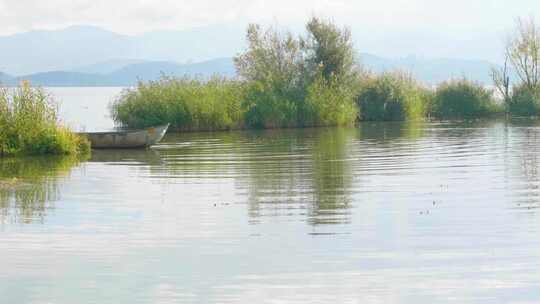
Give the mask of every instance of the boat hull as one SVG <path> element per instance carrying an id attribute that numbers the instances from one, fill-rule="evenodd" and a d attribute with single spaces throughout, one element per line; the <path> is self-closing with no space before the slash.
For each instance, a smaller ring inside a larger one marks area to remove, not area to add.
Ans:
<path id="1" fill-rule="evenodd" d="M 145 148 L 153 145 L 159 142 L 165 134 L 169 125 L 166 125 L 139 130 L 126 130 L 110 132 L 96 132 L 78 133 L 87 137 L 91 143 L 91 147 L 94 149 L 120 149 L 141 148 Z"/>

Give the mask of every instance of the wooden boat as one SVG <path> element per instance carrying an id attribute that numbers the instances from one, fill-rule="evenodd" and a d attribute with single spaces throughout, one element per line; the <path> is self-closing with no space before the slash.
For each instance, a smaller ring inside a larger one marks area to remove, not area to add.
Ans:
<path id="1" fill-rule="evenodd" d="M 123 130 L 103 132 L 84 132 L 78 133 L 87 137 L 91 143 L 91 147 L 95 149 L 115 149 L 138 148 L 145 148 L 156 144 L 163 138 L 169 126 L 169 124 L 161 126 L 153 127 L 145 129 L 133 130 Z"/>

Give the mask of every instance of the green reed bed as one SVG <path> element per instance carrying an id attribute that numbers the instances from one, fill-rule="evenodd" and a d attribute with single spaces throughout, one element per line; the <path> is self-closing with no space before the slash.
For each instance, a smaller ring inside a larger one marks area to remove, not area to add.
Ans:
<path id="1" fill-rule="evenodd" d="M 532 116 L 540 116 L 540 88 L 530 88 L 524 85 L 518 85 L 513 87 L 513 89 L 506 103 L 508 113 L 514 116 L 519 116 L 523 117 Z"/>
<path id="2" fill-rule="evenodd" d="M 431 106 L 431 115 L 436 118 L 443 119 L 470 119 L 488 117 L 503 113 L 504 109 L 502 103 L 498 103 L 493 96 L 493 92 L 482 85 L 465 79 L 447 81 L 438 86 L 434 94 Z"/>
<path id="3" fill-rule="evenodd" d="M 72 155 L 87 154 L 90 150 L 90 145 L 87 139 L 73 133 L 68 129 L 60 124 L 57 115 L 58 108 L 53 98 L 42 89 L 30 87 L 27 83 L 15 88 L 0 88 L 0 156 L 39 155 L 45 154 L 64 155 Z"/>
<path id="4" fill-rule="evenodd" d="M 146 83 L 140 82 L 137 87 L 124 90 L 111 107 L 112 117 L 120 125 L 137 128 L 153 126 L 171 122 L 171 129 L 179 131 L 201 131 L 237 129 L 243 126 L 243 111 L 241 105 L 243 91 L 242 84 L 236 81 L 215 77 L 207 81 L 197 79 L 164 77 L 159 80 Z"/>
<path id="5" fill-rule="evenodd" d="M 357 104 L 360 110 L 360 120 L 365 121 L 412 121 L 423 120 L 426 115 L 430 98 L 430 92 L 418 82 L 409 74 L 397 71 L 395 72 L 387 72 L 380 75 L 367 75 L 360 84 L 360 93 L 357 97 Z"/>

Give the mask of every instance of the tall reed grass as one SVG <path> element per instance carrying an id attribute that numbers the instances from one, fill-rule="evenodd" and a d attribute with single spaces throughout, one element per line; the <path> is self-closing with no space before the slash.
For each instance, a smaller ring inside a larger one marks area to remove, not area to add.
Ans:
<path id="1" fill-rule="evenodd" d="M 431 116 L 442 119 L 470 119 L 491 116 L 503 112 L 503 105 L 497 103 L 493 95 L 493 92 L 480 84 L 466 79 L 454 80 L 445 82 L 439 85 L 436 90 L 433 98 L 432 111 Z"/>
<path id="2" fill-rule="evenodd" d="M 360 120 L 365 121 L 412 121 L 424 119 L 427 111 L 429 99 L 429 91 L 413 78 L 412 75 L 398 71 L 393 72 L 386 72 L 379 75 L 367 75 L 360 84 L 360 92 L 357 98 L 357 102 L 360 112 Z"/>
<path id="3" fill-rule="evenodd" d="M 57 115 L 58 108 L 53 98 L 41 88 L 34 88 L 25 83 L 15 88 L 0 88 L 0 156 L 22 155 L 61 154 L 77 155 L 90 153 L 90 145 L 86 138 L 76 135 L 59 123 Z"/>
<path id="4" fill-rule="evenodd" d="M 243 125 L 244 112 L 241 105 L 243 90 L 243 85 L 236 81 L 215 77 L 207 81 L 196 79 L 163 77 L 159 80 L 146 83 L 140 82 L 137 87 L 124 90 L 111 106 L 112 118 L 121 125 L 136 128 L 153 126 L 171 122 L 171 129 L 179 131 L 198 131 L 240 129 Z"/>

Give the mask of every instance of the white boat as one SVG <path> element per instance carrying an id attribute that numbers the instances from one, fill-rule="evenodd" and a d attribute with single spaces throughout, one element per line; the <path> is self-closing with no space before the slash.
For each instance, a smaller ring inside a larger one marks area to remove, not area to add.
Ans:
<path id="1" fill-rule="evenodd" d="M 133 130 L 124 130 L 101 132 L 82 132 L 77 134 L 86 136 L 91 143 L 91 147 L 95 149 L 114 149 L 137 148 L 145 148 L 156 144 L 163 138 L 169 126 L 169 124 L 160 126 L 143 129 Z"/>

